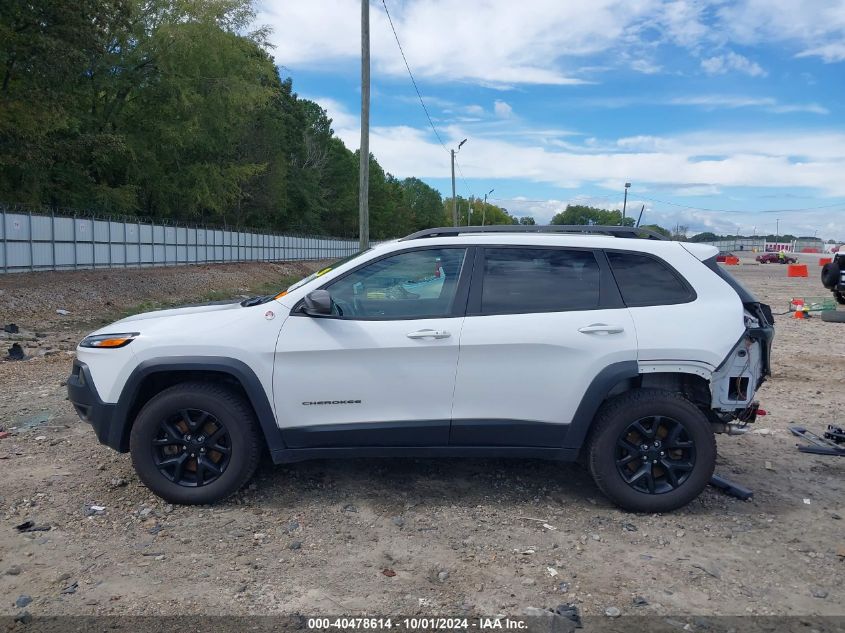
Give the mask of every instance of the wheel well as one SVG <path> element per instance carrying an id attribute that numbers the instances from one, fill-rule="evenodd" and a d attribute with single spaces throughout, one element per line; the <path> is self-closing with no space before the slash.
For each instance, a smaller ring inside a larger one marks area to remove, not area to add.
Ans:
<path id="1" fill-rule="evenodd" d="M 693 373 L 675 372 L 657 372 L 637 375 L 637 377 L 624 379 L 618 383 L 608 392 L 606 401 L 625 392 L 640 388 L 650 388 L 679 393 L 698 406 L 709 410 L 711 402 L 710 383 L 704 378 Z"/>
<path id="2" fill-rule="evenodd" d="M 227 385 L 247 402 L 256 414 L 253 404 L 243 386 L 237 378 L 223 371 L 203 370 L 162 370 L 146 375 L 139 384 L 126 417 L 126 423 L 122 440 L 123 450 L 128 450 L 128 445 L 131 429 L 138 414 L 146 403 L 159 393 L 166 389 L 175 385 L 187 382 L 209 382 Z"/>

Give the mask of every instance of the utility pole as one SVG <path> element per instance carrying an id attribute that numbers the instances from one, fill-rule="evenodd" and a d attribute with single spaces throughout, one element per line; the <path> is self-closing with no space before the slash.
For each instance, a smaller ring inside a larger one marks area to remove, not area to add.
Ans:
<path id="1" fill-rule="evenodd" d="M 472 208 L 473 196 L 471 195 L 468 201 L 467 222 L 467 226 L 470 226 L 471 222 L 471 212 Z"/>
<path id="2" fill-rule="evenodd" d="M 452 191 L 452 203 L 453 221 L 455 227 L 459 227 L 459 222 L 456 198 L 455 171 L 455 157 L 464 143 L 468 141 L 465 137 L 459 144 L 456 151 L 455 149 L 450 150 L 451 154 L 451 169 Z"/>
<path id="3" fill-rule="evenodd" d="M 482 212 L 482 226 L 486 225 L 485 224 L 486 216 L 486 211 L 487 199 L 488 195 L 493 193 L 494 189 L 492 189 L 487 193 L 485 194 L 484 199 L 484 204 Z"/>
<path id="4" fill-rule="evenodd" d="M 369 216 L 368 201 L 369 179 L 369 121 L 370 99 L 370 53 L 369 0 L 361 0 L 361 128 L 360 151 L 359 180 L 359 221 L 360 251 L 369 249 Z"/>
<path id="5" fill-rule="evenodd" d="M 777 245 L 779 242 L 779 219 L 780 218 L 776 219 L 776 237 L 775 241 Z"/>
<path id="6" fill-rule="evenodd" d="M 622 216 L 623 224 L 624 226 L 624 220 L 626 216 L 626 212 L 627 198 L 628 189 L 631 185 L 631 183 L 630 182 L 626 182 L 624 186 L 624 194 L 623 211 Z"/>

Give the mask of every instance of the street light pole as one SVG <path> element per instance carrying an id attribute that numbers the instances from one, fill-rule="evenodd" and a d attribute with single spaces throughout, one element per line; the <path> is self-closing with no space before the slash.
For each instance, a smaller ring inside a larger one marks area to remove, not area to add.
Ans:
<path id="1" fill-rule="evenodd" d="M 623 224 L 624 226 L 624 220 L 626 216 L 626 212 L 627 198 L 628 189 L 631 185 L 631 183 L 630 182 L 626 182 L 624 186 L 624 195 L 623 208 L 623 212 L 622 216 Z"/>
<path id="2" fill-rule="evenodd" d="M 484 205 L 482 211 L 482 226 L 486 225 L 485 224 L 486 216 L 486 207 L 488 195 L 493 193 L 494 189 L 492 189 L 487 193 L 485 194 L 484 199 Z"/>
<path id="3" fill-rule="evenodd" d="M 362 0 L 361 5 L 361 125 L 359 176 L 359 249 L 363 251 L 369 249 L 369 216 L 368 201 L 369 179 L 369 121 L 370 99 L 370 45 L 369 22 L 369 0 Z"/>
<path id="4" fill-rule="evenodd" d="M 456 196 L 455 175 L 455 155 L 459 152 L 462 145 L 466 143 L 468 139 L 464 138 L 459 144 L 457 150 L 454 149 L 450 150 L 451 154 L 451 169 L 452 191 L 452 209 L 454 226 L 458 228 L 459 224 Z"/>

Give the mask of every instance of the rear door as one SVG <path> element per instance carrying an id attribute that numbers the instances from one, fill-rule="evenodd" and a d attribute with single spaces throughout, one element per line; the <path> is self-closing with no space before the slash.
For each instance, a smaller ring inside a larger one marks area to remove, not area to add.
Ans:
<path id="1" fill-rule="evenodd" d="M 593 378 L 610 364 L 637 360 L 637 343 L 633 322 L 620 297 L 603 253 L 590 249 L 508 246 L 479 247 L 461 340 L 450 439 L 452 445 L 495 446 L 561 446 L 570 423 Z"/>

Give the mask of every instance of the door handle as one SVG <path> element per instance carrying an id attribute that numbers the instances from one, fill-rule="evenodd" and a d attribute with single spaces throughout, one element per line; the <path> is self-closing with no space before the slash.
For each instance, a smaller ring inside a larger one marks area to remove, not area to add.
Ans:
<path id="1" fill-rule="evenodd" d="M 411 339 L 426 339 L 424 338 L 442 339 L 449 338 L 451 335 L 449 331 L 441 330 L 425 329 L 409 333 L 406 336 Z"/>
<path id="2" fill-rule="evenodd" d="M 624 332 L 623 326 L 613 325 L 609 325 L 600 323 L 596 323 L 578 329 L 579 332 L 587 334 L 612 334 Z"/>

